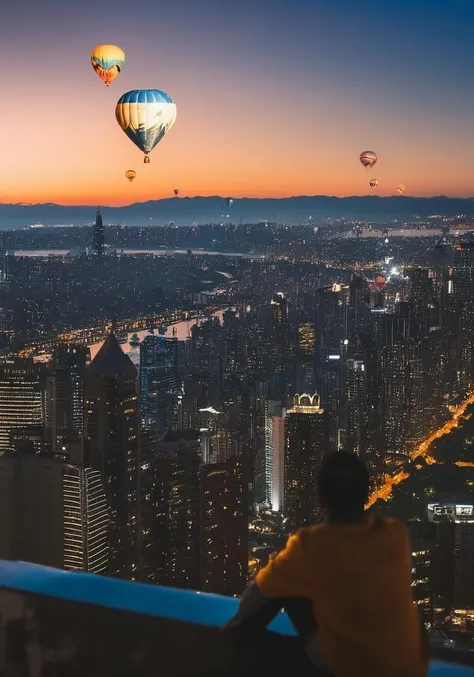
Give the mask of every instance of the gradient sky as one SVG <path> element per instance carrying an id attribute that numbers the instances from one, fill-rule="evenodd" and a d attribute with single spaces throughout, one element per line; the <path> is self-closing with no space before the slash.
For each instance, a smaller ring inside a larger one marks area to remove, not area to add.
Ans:
<path id="1" fill-rule="evenodd" d="M 0 49 L 2 106 L 0 130 L 0 201 L 5 202 L 57 202 L 67 204 L 123 204 L 170 196 L 177 186 L 183 195 L 219 195 L 271 197 L 307 194 L 351 195 L 368 193 L 368 178 L 380 180 L 379 195 L 392 195 L 398 183 L 406 183 L 408 195 L 474 196 L 474 58 L 472 48 L 474 0 L 173 0 L 169 3 L 148 0 L 103 2 L 56 0 L 3 0 L 0 24 Z M 151 164 L 144 166 L 141 153 L 118 127 L 114 113 L 116 101 L 127 90 L 146 87 L 164 89 L 179 107 L 176 124 L 151 155 Z M 90 51 L 97 43 L 114 43 L 123 48 L 128 59 L 121 74 L 107 89 L 90 67 Z M 378 152 L 378 165 L 367 173 L 357 159 L 366 148 Z M 123 177 L 129 167 L 139 172 L 133 185 Z"/>

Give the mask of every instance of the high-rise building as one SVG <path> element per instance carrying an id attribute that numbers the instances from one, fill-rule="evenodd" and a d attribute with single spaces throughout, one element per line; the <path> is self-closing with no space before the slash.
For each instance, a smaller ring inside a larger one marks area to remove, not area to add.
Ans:
<path id="1" fill-rule="evenodd" d="M 6 358 L 0 361 L 0 454 L 15 448 L 12 442 L 12 431 L 19 428 L 23 429 L 32 425 L 41 425 L 43 421 L 43 394 L 42 371 L 41 366 L 34 363 L 33 358 Z"/>
<path id="2" fill-rule="evenodd" d="M 442 601 L 446 609 L 462 615 L 474 609 L 474 505 L 470 502 L 441 502 L 428 505 L 428 520 L 436 525 L 436 541 L 437 545 L 436 560 L 436 592 L 440 598 L 439 607 Z"/>
<path id="3" fill-rule="evenodd" d="M 68 465 L 63 465 L 63 520 L 64 528 L 63 565 L 65 569 L 86 571 L 99 574 L 106 574 L 108 570 L 108 555 L 107 532 L 109 521 L 109 516 L 102 479 L 99 471 L 84 467 Z"/>
<path id="4" fill-rule="evenodd" d="M 54 452 L 61 444 L 61 439 L 67 438 L 77 434 L 82 434 L 84 430 L 85 417 L 84 396 L 84 389 L 86 365 L 90 355 L 88 347 L 77 345 L 63 345 L 56 348 L 52 357 L 52 372 L 48 378 L 47 397 L 47 424 L 51 431 L 52 448 Z"/>
<path id="5" fill-rule="evenodd" d="M 285 451 L 285 408 L 282 401 L 269 400 L 266 404 L 265 421 L 265 467 L 266 489 L 266 501 L 274 512 L 284 511 L 284 473 Z"/>
<path id="6" fill-rule="evenodd" d="M 285 455 L 284 478 L 284 498 L 285 514 L 288 519 L 288 530 L 291 534 L 301 527 L 312 525 L 320 519 L 317 490 L 317 477 L 322 460 L 328 449 L 328 441 L 329 435 L 327 415 L 321 407 L 318 395 L 301 394 L 294 397 L 293 407 L 287 411 L 285 422 Z"/>
<path id="7" fill-rule="evenodd" d="M 105 501 L 105 493 L 99 473 L 91 469 L 58 462 L 57 457 L 40 455 L 33 452 L 25 453 L 8 453 L 0 459 L 0 558 L 22 560 L 65 569 L 87 571 L 100 574 L 107 572 L 107 529 L 109 516 Z"/>
<path id="8" fill-rule="evenodd" d="M 156 526 L 159 552 L 157 554 L 157 560 L 164 562 L 164 571 L 165 579 L 161 578 L 158 582 L 181 588 L 199 589 L 201 585 L 200 541 L 201 537 L 199 474 L 201 444 L 198 435 L 193 431 L 173 431 L 169 430 L 159 441 L 157 446 L 156 503 L 158 519 Z"/>
<path id="9" fill-rule="evenodd" d="M 129 579 L 135 579 L 138 566 L 138 551 L 137 536 L 139 440 L 139 418 L 137 388 L 137 371 L 130 359 L 123 351 L 115 335 L 111 332 L 86 371 L 87 429 L 91 467 L 100 472 L 105 488 L 107 505 L 111 516 L 108 535 L 108 547 L 109 551 L 108 574 Z"/>
<path id="10" fill-rule="evenodd" d="M 104 255 L 105 241 L 104 228 L 102 218 L 99 207 L 98 207 L 96 215 L 96 220 L 93 229 L 93 251 L 94 255 L 101 259 Z"/>
<path id="11" fill-rule="evenodd" d="M 174 427 L 177 411 L 177 340 L 155 335 L 148 335 L 140 345 L 140 414 L 143 428 L 154 432 L 159 435 L 163 435 L 168 429 Z"/>
<path id="12" fill-rule="evenodd" d="M 232 456 L 224 463 L 203 465 L 200 470 L 201 564 L 202 590 L 225 595 L 240 595 L 246 586 L 248 559 L 248 515 L 246 489 L 246 476 L 242 457 Z"/>

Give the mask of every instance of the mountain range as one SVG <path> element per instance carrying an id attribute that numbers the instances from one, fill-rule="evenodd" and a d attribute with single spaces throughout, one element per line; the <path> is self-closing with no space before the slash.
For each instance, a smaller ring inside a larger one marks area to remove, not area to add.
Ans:
<path id="1" fill-rule="evenodd" d="M 325 219 L 344 219 L 380 222 L 414 220 L 416 216 L 424 218 L 436 214 L 444 216 L 465 215 L 474 217 L 474 198 L 453 198 L 442 196 L 425 198 L 404 196 L 385 197 L 371 196 L 335 197 L 322 195 L 284 198 L 239 198 L 228 208 L 224 198 L 218 196 L 206 197 L 183 197 L 155 200 L 118 207 L 101 206 L 104 224 L 114 224 L 147 226 L 174 223 L 181 225 L 228 222 L 255 222 L 264 221 L 284 223 L 307 222 L 310 218 L 317 223 Z M 14 229 L 36 224 L 51 225 L 83 225 L 95 221 L 96 206 L 69 206 L 48 203 L 44 204 L 0 204 L 0 229 Z"/>

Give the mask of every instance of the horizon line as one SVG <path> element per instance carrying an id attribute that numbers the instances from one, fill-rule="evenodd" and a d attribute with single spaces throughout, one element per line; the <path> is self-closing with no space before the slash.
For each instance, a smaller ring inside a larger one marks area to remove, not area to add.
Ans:
<path id="1" fill-rule="evenodd" d="M 467 197 L 463 197 L 444 195 L 422 196 L 408 195 L 395 195 L 382 196 L 373 194 L 341 196 L 321 194 L 309 195 L 300 194 L 296 195 L 277 197 L 249 197 L 245 196 L 232 198 L 234 202 L 241 201 L 264 201 L 262 200 L 277 202 L 286 200 L 307 199 L 313 199 L 322 198 L 336 200 L 361 199 L 371 199 L 386 200 L 395 198 L 400 200 L 407 199 L 424 201 L 440 199 L 462 201 L 470 201 L 474 200 L 474 196 Z M 213 195 L 192 195 L 194 196 L 170 197 L 166 197 L 146 200 L 139 202 L 134 202 L 124 205 L 108 205 L 104 204 L 100 205 L 100 209 L 124 209 L 136 206 L 140 206 L 155 202 L 193 200 L 197 199 L 210 200 L 214 199 L 219 200 L 226 200 L 227 196 Z M 6 203 L 8 202 L 0 202 L 0 208 L 5 207 L 22 207 L 27 208 L 48 206 L 52 207 L 71 208 L 92 208 L 97 209 L 97 204 L 94 205 L 86 203 L 68 204 L 52 202 L 38 202 L 34 203 L 18 202 Z"/>

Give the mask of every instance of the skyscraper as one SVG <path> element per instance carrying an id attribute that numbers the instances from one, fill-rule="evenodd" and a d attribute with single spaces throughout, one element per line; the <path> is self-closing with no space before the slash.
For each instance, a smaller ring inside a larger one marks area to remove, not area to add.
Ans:
<path id="1" fill-rule="evenodd" d="M 105 239 L 103 223 L 102 218 L 99 207 L 98 207 L 96 215 L 96 220 L 93 229 L 93 254 L 99 258 L 102 258 L 104 254 Z"/>
<path id="2" fill-rule="evenodd" d="M 99 471 L 89 468 L 70 465 L 63 465 L 63 515 L 64 533 L 63 560 L 65 569 L 88 571 L 92 573 L 106 574 L 108 569 L 108 555 L 107 532 L 109 521 L 109 516 L 102 479 Z"/>
<path id="3" fill-rule="evenodd" d="M 325 412 L 320 406 L 319 395 L 302 394 L 294 397 L 293 407 L 287 411 L 285 422 L 285 443 L 284 496 L 285 515 L 288 519 L 288 530 L 291 534 L 298 529 L 316 523 L 320 518 L 317 490 L 317 476 L 322 459 L 328 449 L 328 419 Z"/>
<path id="4" fill-rule="evenodd" d="M 225 595 L 241 595 L 246 585 L 248 558 L 248 520 L 246 482 L 242 458 L 235 455 L 223 463 L 203 465 L 200 470 L 201 562 L 202 590 Z"/>
<path id="5" fill-rule="evenodd" d="M 48 379 L 47 393 L 48 397 L 48 423 L 51 429 L 52 449 L 56 450 L 60 438 L 67 438 L 74 434 L 82 434 L 84 429 L 84 386 L 86 366 L 86 362 L 89 356 L 89 348 L 79 345 L 66 345 L 62 344 L 54 351 L 52 361 L 52 372 Z"/>
<path id="6" fill-rule="evenodd" d="M 157 496 L 158 534 L 161 538 L 160 549 L 160 559 L 166 563 L 164 567 L 165 581 L 159 580 L 175 587 L 197 589 L 201 586 L 200 536 L 200 495 L 199 486 L 200 442 L 195 431 L 173 431 L 169 430 L 159 441 L 157 447 L 157 467 L 161 471 L 156 475 L 157 485 Z"/>
<path id="7" fill-rule="evenodd" d="M 155 335 L 147 335 L 140 345 L 140 413 L 142 425 L 145 430 L 153 431 L 162 436 L 168 429 L 174 426 L 177 406 L 177 340 Z"/>
<path id="8" fill-rule="evenodd" d="M 0 363 L 0 454 L 13 449 L 11 434 L 14 429 L 23 428 L 32 425 L 39 425 L 43 423 L 42 371 L 40 366 L 34 363 L 33 358 L 5 358 Z"/>
<path id="9" fill-rule="evenodd" d="M 281 400 L 270 400 L 266 402 L 265 421 L 265 466 L 266 488 L 266 502 L 270 504 L 272 510 L 278 512 L 284 510 L 284 470 L 285 448 L 285 409 Z"/>
<path id="10" fill-rule="evenodd" d="M 30 451 L 25 453 L 9 453 L 0 459 L 0 557 L 7 559 L 17 559 L 72 570 L 87 571 L 98 574 L 107 572 L 107 529 L 109 516 L 105 501 L 105 493 L 99 473 L 91 469 L 58 462 L 57 457 L 40 455 Z"/>
<path id="11" fill-rule="evenodd" d="M 123 351 L 114 334 L 110 333 L 86 371 L 87 429 L 91 467 L 100 472 L 105 487 L 106 499 L 111 517 L 108 536 L 109 559 L 108 574 L 129 579 L 135 579 L 138 561 L 137 542 L 138 473 L 139 453 L 139 419 L 137 389 L 137 371 L 129 358 Z"/>

